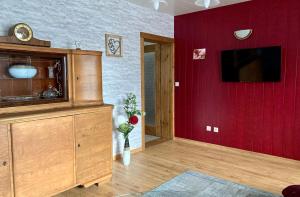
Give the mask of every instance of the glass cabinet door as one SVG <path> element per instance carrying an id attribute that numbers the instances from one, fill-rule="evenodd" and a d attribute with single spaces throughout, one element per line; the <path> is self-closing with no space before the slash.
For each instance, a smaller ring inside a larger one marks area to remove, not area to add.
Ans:
<path id="1" fill-rule="evenodd" d="M 63 102 L 68 101 L 67 74 L 67 61 L 66 54 L 35 53 L 6 51 L 0 51 L 0 107 L 10 107 L 28 105 L 41 104 L 57 102 Z"/>

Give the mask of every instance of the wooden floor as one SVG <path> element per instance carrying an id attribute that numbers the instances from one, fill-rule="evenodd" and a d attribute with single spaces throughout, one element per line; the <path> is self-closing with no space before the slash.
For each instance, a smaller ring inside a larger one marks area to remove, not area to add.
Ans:
<path id="1" fill-rule="evenodd" d="M 148 147 L 145 152 L 138 153 L 133 156 L 131 165 L 126 168 L 119 161 L 115 161 L 113 165 L 113 177 L 112 181 L 99 187 L 93 186 L 87 189 L 81 188 L 76 188 L 59 195 L 56 197 L 85 197 L 114 196 L 123 195 L 127 193 L 147 191 L 154 188 L 185 171 L 190 170 L 198 171 L 210 175 L 271 192 L 280 194 L 282 189 L 287 186 L 293 184 L 300 184 L 300 162 L 271 156 L 212 145 L 199 143 L 196 144 L 179 141 L 168 141 L 161 144 Z"/>

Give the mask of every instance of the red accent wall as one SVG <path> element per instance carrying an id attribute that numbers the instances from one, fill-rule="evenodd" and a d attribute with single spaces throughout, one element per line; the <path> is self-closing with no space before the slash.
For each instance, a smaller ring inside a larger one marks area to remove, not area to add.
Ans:
<path id="1" fill-rule="evenodd" d="M 300 160 L 300 0 L 254 0 L 249 2 L 234 5 L 175 17 L 176 68 L 175 73 L 175 80 L 180 82 L 180 86 L 175 91 L 175 124 L 176 136 L 179 137 L 269 154 Z M 225 83 L 221 81 L 220 50 L 272 46 L 274 45 L 281 45 L 283 50 L 282 59 L 282 77 L 281 82 L 273 83 Z M 250 27 L 255 31 L 249 40 L 239 41 L 234 38 L 233 31 Z M 207 48 L 207 56 L 205 60 L 199 61 L 192 61 L 193 49 L 198 48 Z M 219 133 L 205 131 L 206 125 L 219 127 Z"/>

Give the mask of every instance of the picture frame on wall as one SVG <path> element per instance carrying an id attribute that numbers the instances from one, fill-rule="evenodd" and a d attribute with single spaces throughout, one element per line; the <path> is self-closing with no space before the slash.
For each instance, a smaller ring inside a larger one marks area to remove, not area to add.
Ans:
<path id="1" fill-rule="evenodd" d="M 204 60 L 206 57 L 206 49 L 204 48 L 202 49 L 194 49 L 193 54 L 193 60 Z"/>
<path id="2" fill-rule="evenodd" d="M 105 34 L 105 39 L 106 51 L 106 55 L 112 57 L 122 57 L 123 55 L 123 40 L 122 36 L 111 34 Z"/>

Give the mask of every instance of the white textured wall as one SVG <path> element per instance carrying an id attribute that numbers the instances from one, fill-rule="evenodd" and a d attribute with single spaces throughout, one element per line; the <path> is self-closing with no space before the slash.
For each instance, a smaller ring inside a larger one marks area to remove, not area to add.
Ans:
<path id="1" fill-rule="evenodd" d="M 34 36 L 38 38 L 52 41 L 52 46 L 62 48 L 72 48 L 75 40 L 80 40 L 83 44 L 82 48 L 92 50 L 101 50 L 105 53 L 105 33 L 112 33 L 124 36 L 124 58 L 112 58 L 103 56 L 103 78 L 104 102 L 118 105 L 126 93 L 131 92 L 135 93 L 138 97 L 139 106 L 141 101 L 140 78 L 140 32 L 145 32 L 172 37 L 174 29 L 173 25 L 174 21 L 173 16 L 160 13 L 153 10 L 137 6 L 124 0 L 0 0 L 0 35 L 6 35 L 9 27 L 16 23 L 23 22 L 27 23 L 33 28 Z M 130 137 L 131 145 L 132 149 L 141 147 L 141 127 L 139 124 Z M 123 145 L 122 136 L 113 131 L 114 145 L 114 153 L 120 153 Z M 118 110 L 116 106 L 115 115 Z"/>

